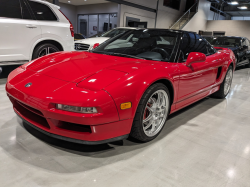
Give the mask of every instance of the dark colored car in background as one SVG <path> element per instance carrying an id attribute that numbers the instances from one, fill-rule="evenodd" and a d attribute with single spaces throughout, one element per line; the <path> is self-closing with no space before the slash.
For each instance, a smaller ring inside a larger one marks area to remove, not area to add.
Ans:
<path id="1" fill-rule="evenodd" d="M 236 65 L 239 66 L 247 65 L 248 67 L 250 66 L 249 62 L 250 64 L 249 58 L 250 60 L 250 43 L 248 39 L 249 38 L 244 37 L 230 36 L 221 36 L 219 37 L 214 37 L 212 41 L 210 42 L 214 47 L 218 47 L 227 48 L 231 49 L 234 53 L 237 60 L 236 61 Z"/>
<path id="2" fill-rule="evenodd" d="M 74 36 L 74 41 L 85 39 L 88 38 L 80 33 L 75 33 Z"/>
<path id="3" fill-rule="evenodd" d="M 208 41 L 210 44 L 212 42 L 215 37 L 213 36 L 201 36 Z"/>

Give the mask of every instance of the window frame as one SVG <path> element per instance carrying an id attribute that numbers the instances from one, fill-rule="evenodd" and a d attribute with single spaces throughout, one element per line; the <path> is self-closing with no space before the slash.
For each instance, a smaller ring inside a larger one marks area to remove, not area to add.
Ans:
<path id="1" fill-rule="evenodd" d="M 26 0 L 28 3 L 28 5 L 30 9 L 31 10 L 33 15 L 35 18 L 35 20 L 40 21 L 44 21 L 45 22 L 49 21 L 50 22 L 59 22 L 60 21 L 59 18 L 52 8 L 48 5 L 42 1 L 40 2 L 39 0 L 39 2 L 32 0 Z M 29 2 L 30 1 L 34 2 L 40 4 L 41 4 L 48 7 L 54 15 L 56 18 L 56 20 L 38 20 L 36 17 L 36 15 Z"/>
<path id="2" fill-rule="evenodd" d="M 22 20 L 23 18 L 22 9 L 21 2 L 20 1 L 22 0 L 17 0 L 19 1 L 20 9 L 21 18 L 16 18 L 6 17 L 2 17 L 0 16 L 1 19 L 13 19 Z"/>

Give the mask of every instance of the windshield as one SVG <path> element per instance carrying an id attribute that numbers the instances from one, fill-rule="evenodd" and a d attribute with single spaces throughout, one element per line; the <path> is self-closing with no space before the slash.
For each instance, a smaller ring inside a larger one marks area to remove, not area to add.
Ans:
<path id="1" fill-rule="evenodd" d="M 177 33 L 166 30 L 130 30 L 123 34 L 121 34 L 114 38 L 109 40 L 102 44 L 91 52 L 111 55 L 120 56 L 134 58 L 138 58 L 152 60 L 165 61 L 169 61 L 173 55 L 173 52 L 177 42 Z"/>
<path id="2" fill-rule="evenodd" d="M 211 43 L 213 45 L 218 46 L 222 46 L 233 47 L 240 46 L 241 44 L 241 38 L 227 37 L 217 37 L 219 38 L 214 38 Z"/>
<path id="3" fill-rule="evenodd" d="M 96 37 L 110 37 L 111 38 L 123 33 L 124 33 L 129 30 L 131 29 L 114 29 L 107 32 L 103 33 L 101 33 L 97 34 L 91 37 L 91 38 Z"/>

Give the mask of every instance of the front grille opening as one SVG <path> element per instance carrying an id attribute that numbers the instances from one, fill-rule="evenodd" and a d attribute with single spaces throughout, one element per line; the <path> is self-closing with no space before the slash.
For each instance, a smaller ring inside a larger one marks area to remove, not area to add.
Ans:
<path id="1" fill-rule="evenodd" d="M 88 51 L 90 46 L 89 44 L 75 43 L 75 50 L 84 51 Z"/>
<path id="2" fill-rule="evenodd" d="M 14 108 L 22 115 L 32 123 L 32 122 L 37 126 L 42 127 L 48 130 L 50 129 L 50 127 L 46 119 L 43 117 L 35 113 L 34 113 L 27 109 L 23 106 L 17 101 L 15 101 L 14 104 Z"/>
<path id="3" fill-rule="evenodd" d="M 91 133 L 91 127 L 87 125 L 82 125 L 68 122 L 60 121 L 57 125 L 58 128 L 70 131 L 84 133 Z"/>
<path id="4" fill-rule="evenodd" d="M 31 111 L 32 112 L 37 114 L 41 116 L 44 116 L 43 113 L 38 110 L 28 106 L 29 105 L 26 105 L 18 101 L 16 101 L 18 104 Z"/>

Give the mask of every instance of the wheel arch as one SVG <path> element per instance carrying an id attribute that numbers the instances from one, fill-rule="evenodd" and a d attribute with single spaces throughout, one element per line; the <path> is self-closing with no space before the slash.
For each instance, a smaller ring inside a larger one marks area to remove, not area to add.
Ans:
<path id="1" fill-rule="evenodd" d="M 175 94 L 174 89 L 172 82 L 170 80 L 166 79 L 160 79 L 156 81 L 149 85 L 147 89 L 151 86 L 155 84 L 160 83 L 164 84 L 168 89 L 170 94 L 170 98 L 171 104 L 172 106 L 174 99 L 174 92 Z"/>
<path id="2" fill-rule="evenodd" d="M 53 39 L 46 39 L 44 40 L 38 41 L 33 47 L 31 52 L 30 55 L 30 60 L 32 60 L 32 57 L 35 49 L 40 45 L 47 43 L 55 45 L 60 51 L 64 51 L 63 45 L 59 42 Z"/>

